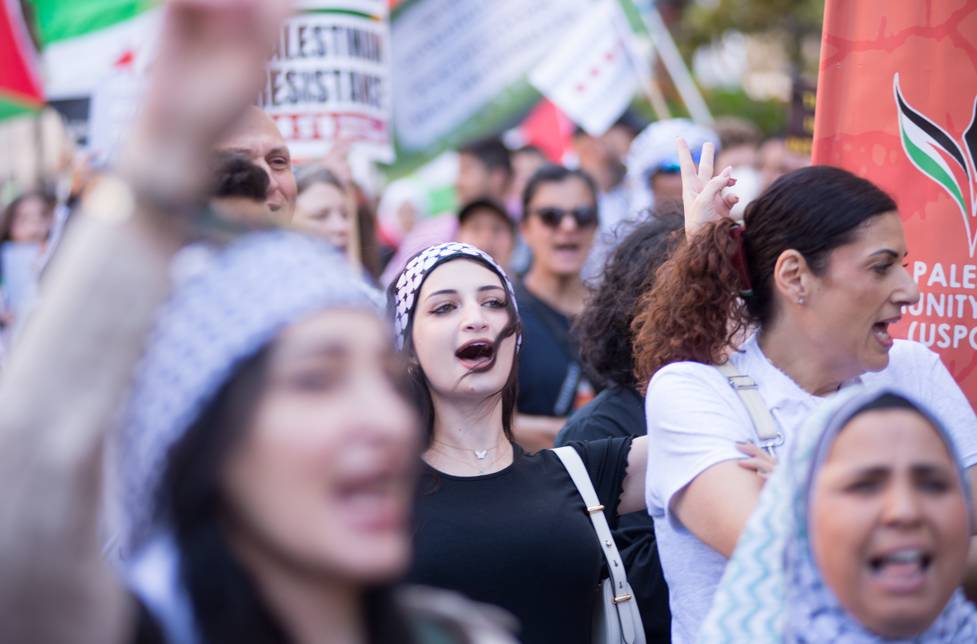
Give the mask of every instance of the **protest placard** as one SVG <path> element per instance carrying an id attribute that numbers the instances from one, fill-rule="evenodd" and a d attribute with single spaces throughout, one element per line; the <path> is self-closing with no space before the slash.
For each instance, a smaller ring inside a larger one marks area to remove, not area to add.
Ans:
<path id="1" fill-rule="evenodd" d="M 298 4 L 300 11 L 283 25 L 278 47 L 269 64 L 266 86 L 259 100 L 261 106 L 276 122 L 296 159 L 321 157 L 335 141 L 348 142 L 359 153 L 387 164 L 394 159 L 391 133 L 390 38 L 386 0 L 307 0 Z"/>
<path id="2" fill-rule="evenodd" d="M 395 75 L 393 81 L 395 133 L 399 165 L 410 165 L 410 160 L 428 158 L 468 140 L 495 132 L 509 125 L 538 101 L 541 94 L 526 80 L 528 73 L 561 39 L 593 4 L 588 0 L 493 0 L 489 2 L 458 2 L 454 0 L 407 0 L 398 4 L 392 19 L 392 40 Z"/>

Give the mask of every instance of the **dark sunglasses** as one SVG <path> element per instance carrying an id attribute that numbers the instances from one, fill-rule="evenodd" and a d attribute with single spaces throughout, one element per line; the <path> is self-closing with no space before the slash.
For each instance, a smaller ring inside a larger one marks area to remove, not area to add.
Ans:
<path id="1" fill-rule="evenodd" d="M 566 216 L 572 216 L 578 228 L 588 228 L 596 225 L 598 220 L 598 212 L 596 208 L 592 207 L 580 207 L 569 210 L 555 207 L 546 207 L 533 210 L 534 214 L 538 216 L 543 224 L 550 228 L 558 228 Z"/>

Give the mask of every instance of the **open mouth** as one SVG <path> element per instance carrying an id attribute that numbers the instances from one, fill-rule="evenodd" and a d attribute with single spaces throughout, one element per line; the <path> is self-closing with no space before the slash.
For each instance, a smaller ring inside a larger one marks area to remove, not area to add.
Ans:
<path id="1" fill-rule="evenodd" d="M 575 243 L 570 242 L 568 243 L 560 243 L 553 246 L 554 250 L 558 252 L 571 253 L 576 253 L 580 251 L 580 243 Z"/>
<path id="2" fill-rule="evenodd" d="M 909 568 L 915 568 L 921 571 L 926 571 L 932 562 L 932 556 L 928 553 L 920 549 L 907 548 L 869 559 L 869 565 L 873 572 L 881 572 L 886 566 L 903 566 Z"/>
<path id="3" fill-rule="evenodd" d="M 470 368 L 484 365 L 490 363 L 493 358 L 495 350 L 493 343 L 486 340 L 477 340 L 465 344 L 456 351 L 455 356 Z"/>
<path id="4" fill-rule="evenodd" d="M 895 593 L 909 593 L 917 591 L 922 588 L 925 580 L 925 574 L 932 564 L 933 558 L 931 553 L 918 548 L 905 548 L 870 558 L 868 565 L 874 579 L 887 591 Z"/>
<path id="5" fill-rule="evenodd" d="M 397 493 L 398 485 L 402 483 L 402 478 L 391 472 L 378 472 L 368 475 L 352 477 L 337 486 L 336 493 L 338 499 L 347 512 L 347 516 L 353 526 L 369 531 L 383 531 L 400 528 L 404 519 L 403 503 Z"/>
<path id="6" fill-rule="evenodd" d="M 892 318 L 894 319 L 883 320 L 873 324 L 872 329 L 873 336 L 878 340 L 880 344 L 887 349 L 893 345 L 893 340 L 889 331 L 890 325 L 897 323 L 900 318 Z"/>

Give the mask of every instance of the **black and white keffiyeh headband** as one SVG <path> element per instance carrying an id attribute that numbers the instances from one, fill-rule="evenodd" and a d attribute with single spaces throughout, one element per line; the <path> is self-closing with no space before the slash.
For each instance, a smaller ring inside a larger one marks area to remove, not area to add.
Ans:
<path id="1" fill-rule="evenodd" d="M 498 275 L 517 314 L 518 310 L 513 287 L 509 277 L 490 255 L 471 245 L 459 242 L 448 242 L 429 247 L 411 258 L 399 275 L 391 292 L 393 297 L 391 304 L 398 351 L 403 349 L 406 331 L 416 303 L 417 296 L 427 276 L 438 266 L 450 260 L 461 258 L 472 259 L 481 263 Z M 516 338 L 517 351 L 521 343 L 521 333 Z"/>

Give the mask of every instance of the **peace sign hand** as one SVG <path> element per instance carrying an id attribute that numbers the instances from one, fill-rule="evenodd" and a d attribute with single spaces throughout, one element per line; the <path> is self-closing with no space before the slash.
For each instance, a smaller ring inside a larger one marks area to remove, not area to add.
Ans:
<path id="1" fill-rule="evenodd" d="M 730 210 L 740 199 L 734 194 L 723 195 L 721 191 L 725 188 L 735 185 L 736 179 L 731 177 L 731 167 L 727 167 L 719 174 L 713 177 L 714 149 L 713 143 L 705 143 L 702 148 L 699 165 L 697 169 L 687 142 L 680 137 L 676 142 L 680 164 L 683 189 L 686 237 L 690 238 L 706 224 L 730 216 Z"/>

